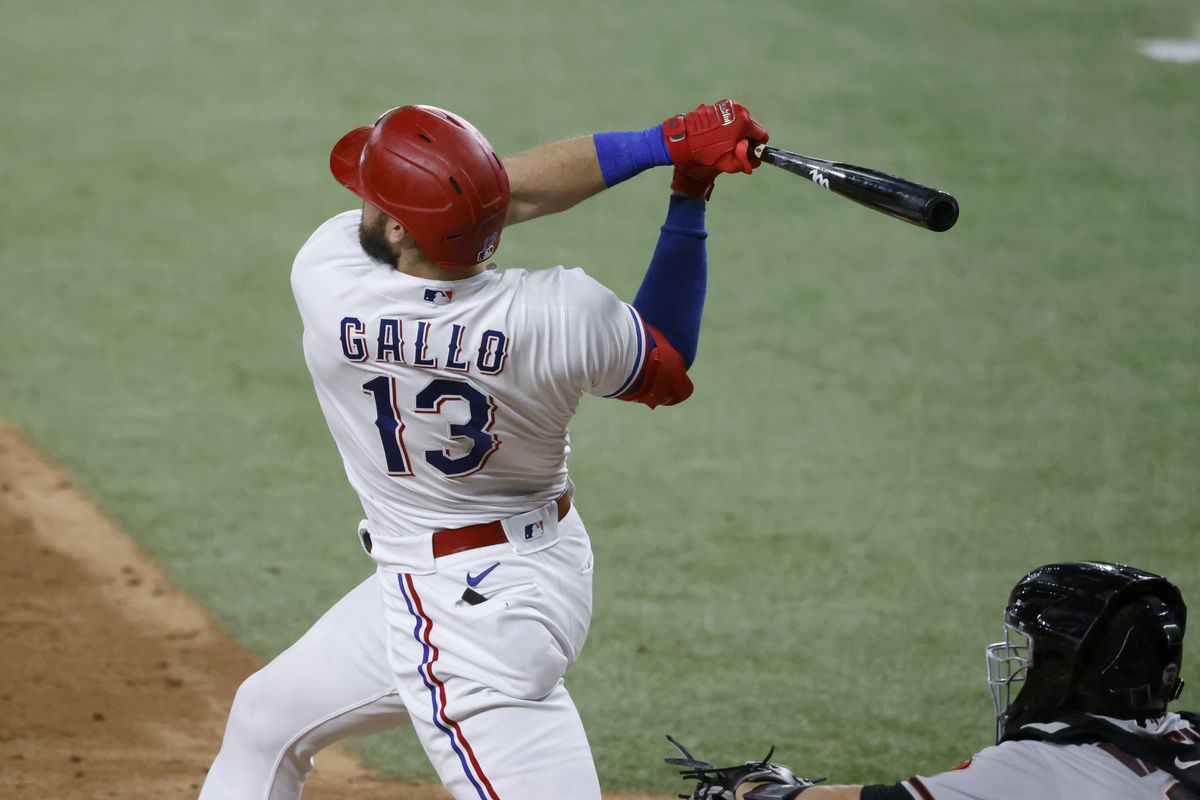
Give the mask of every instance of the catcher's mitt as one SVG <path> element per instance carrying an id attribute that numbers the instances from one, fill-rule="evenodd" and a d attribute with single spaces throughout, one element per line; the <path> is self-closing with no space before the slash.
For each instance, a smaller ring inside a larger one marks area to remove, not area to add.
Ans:
<path id="1" fill-rule="evenodd" d="M 691 795 L 678 795 L 685 800 L 736 800 L 738 787 L 748 783 L 762 783 L 771 785 L 754 789 L 747 796 L 748 800 L 789 800 L 824 779 L 810 780 L 797 777 L 790 768 L 769 761 L 774 752 L 773 746 L 764 759 L 733 766 L 719 768 L 693 757 L 686 748 L 668 734 L 667 739 L 679 750 L 684 758 L 668 758 L 664 760 L 669 764 L 685 768 L 680 773 L 685 780 L 695 780 L 697 784 Z"/>

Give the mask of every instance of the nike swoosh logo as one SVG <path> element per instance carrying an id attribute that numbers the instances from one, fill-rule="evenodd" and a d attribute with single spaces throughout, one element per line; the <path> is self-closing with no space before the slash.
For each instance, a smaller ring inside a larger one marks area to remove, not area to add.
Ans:
<path id="1" fill-rule="evenodd" d="M 1200 764 L 1200 760 L 1188 761 L 1186 762 L 1181 760 L 1177 757 L 1175 760 L 1177 766 L 1181 769 L 1187 770 Z"/>
<path id="2" fill-rule="evenodd" d="M 471 588 L 478 586 L 495 568 L 499 566 L 499 562 L 496 562 L 485 570 L 474 577 L 468 571 L 466 578 L 467 583 Z"/>

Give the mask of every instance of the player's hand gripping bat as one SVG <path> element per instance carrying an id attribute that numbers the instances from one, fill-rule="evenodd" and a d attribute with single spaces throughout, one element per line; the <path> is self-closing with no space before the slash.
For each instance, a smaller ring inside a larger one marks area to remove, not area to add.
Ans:
<path id="1" fill-rule="evenodd" d="M 751 141 L 750 146 L 752 154 L 764 162 L 810 179 L 819 185 L 870 208 L 936 232 L 946 231 L 956 223 L 959 211 L 956 199 L 946 192 L 873 170 L 848 164 L 810 157 Z"/>

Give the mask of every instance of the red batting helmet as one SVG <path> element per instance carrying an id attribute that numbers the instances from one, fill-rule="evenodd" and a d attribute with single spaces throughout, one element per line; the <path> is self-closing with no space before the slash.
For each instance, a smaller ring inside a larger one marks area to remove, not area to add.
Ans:
<path id="1" fill-rule="evenodd" d="M 477 264 L 491 257 L 497 248 L 510 198 L 509 179 L 500 160 L 484 136 L 466 120 L 450 112 L 432 106 L 412 105 L 389 110 L 372 126 L 358 128 L 341 137 L 330 154 L 330 170 L 337 181 L 402 224 L 410 232 L 425 255 L 438 267 L 453 268 Z"/>

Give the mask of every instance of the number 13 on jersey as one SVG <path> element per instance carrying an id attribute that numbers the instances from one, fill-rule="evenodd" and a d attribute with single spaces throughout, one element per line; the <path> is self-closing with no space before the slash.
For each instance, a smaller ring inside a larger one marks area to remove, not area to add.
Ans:
<path id="1" fill-rule="evenodd" d="M 433 380 L 417 393 L 412 410 L 420 414 L 441 414 L 442 404 L 448 400 L 461 400 L 467 403 L 470 415 L 466 423 L 448 423 L 449 436 L 470 447 L 465 454 L 453 458 L 448 450 L 425 450 L 423 456 L 429 465 L 450 477 L 464 477 L 482 469 L 488 458 L 500 447 L 500 440 L 489 432 L 495 421 L 496 404 L 492 397 L 481 392 L 465 380 L 440 378 Z M 396 379 L 382 375 L 363 384 L 363 392 L 374 397 L 376 412 L 375 424 L 381 438 L 389 477 L 408 477 L 413 475 L 412 464 L 403 440 L 405 427 L 396 396 L 397 388 Z"/>

